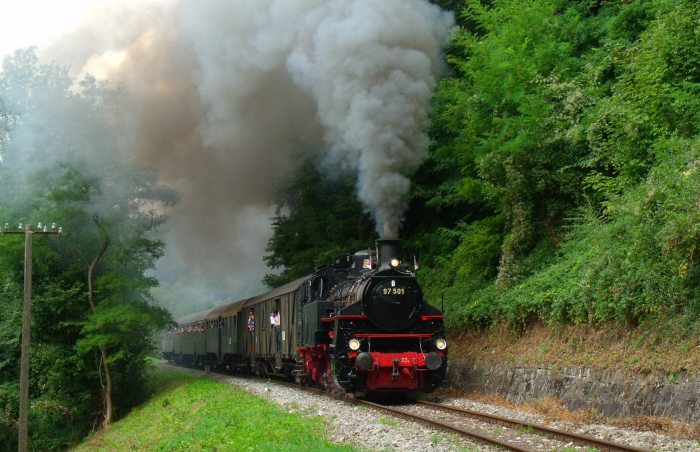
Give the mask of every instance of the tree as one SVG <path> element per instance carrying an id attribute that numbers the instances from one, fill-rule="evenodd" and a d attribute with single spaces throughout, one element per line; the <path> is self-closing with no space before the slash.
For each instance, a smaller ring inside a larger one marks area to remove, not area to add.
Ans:
<path id="1" fill-rule="evenodd" d="M 341 175 L 335 180 L 328 180 L 317 167 L 317 161 L 308 158 L 299 168 L 294 177 L 280 195 L 277 214 L 273 220 L 273 234 L 266 249 L 267 255 L 263 258 L 271 269 L 282 269 L 281 274 L 267 274 L 263 281 L 271 287 L 276 287 L 313 271 L 316 266 L 332 262 L 332 258 L 342 254 L 373 246 L 374 226 L 368 214 L 364 212 L 355 195 L 354 182 L 350 174 Z"/>
<path id="2" fill-rule="evenodd" d="M 692 156 L 697 148 L 698 104 L 698 6 L 690 1 L 612 2 L 571 2 L 554 0 L 500 1 L 470 0 L 462 13 L 470 25 L 459 30 L 448 56 L 454 75 L 442 81 L 434 97 L 431 156 L 419 173 L 408 218 L 429 218 L 429 224 L 408 222 L 410 239 L 417 249 L 436 249 L 418 273 L 429 298 L 444 293 L 453 327 L 488 325 L 495 320 L 505 320 L 521 328 L 534 319 L 565 322 L 616 321 L 632 324 L 661 312 L 679 312 L 679 306 L 696 306 L 686 294 L 695 292 L 694 230 L 688 190 L 695 175 Z M 688 225 L 681 238 L 678 224 Z M 660 177 L 666 172 L 676 177 Z"/>
<path id="3" fill-rule="evenodd" d="M 109 175 L 87 180 L 83 175 L 86 171 L 69 171 L 48 190 L 52 209 L 75 239 L 63 241 L 56 251 L 73 263 L 75 274 L 82 270 L 89 313 L 76 346 L 81 353 L 89 353 L 94 350 L 99 354 L 98 373 L 102 390 L 103 408 L 103 426 L 107 426 L 112 422 L 114 414 L 113 392 L 114 388 L 111 366 L 131 360 L 143 363 L 148 347 L 149 329 L 165 325 L 170 317 L 164 310 L 150 304 L 149 289 L 158 284 L 153 278 L 146 276 L 146 272 L 153 268 L 155 260 L 163 255 L 164 242 L 149 235 L 165 222 L 165 218 L 153 206 L 166 207 L 176 201 L 172 193 L 154 184 L 152 176 L 136 169 L 125 167 L 113 167 Z M 131 375 L 136 381 L 144 373 L 141 369 Z M 109 209 L 94 208 L 95 204 L 113 206 Z"/>
<path id="4" fill-rule="evenodd" d="M 82 81 L 78 93 L 67 88 L 75 85 L 60 68 L 40 64 L 30 50 L 6 59 L 0 77 L 0 123 L 7 124 L 0 174 L 11 189 L 0 193 L 0 207 L 3 214 L 24 222 L 44 219 L 62 224 L 65 232 L 61 239 L 36 241 L 34 257 L 34 324 L 31 387 L 34 400 L 30 414 L 32 446 L 38 449 L 64 448 L 90 429 L 97 415 L 106 428 L 116 414 L 137 403 L 146 368 L 146 356 L 151 351 L 153 333 L 171 320 L 167 312 L 154 304 L 148 291 L 158 283 L 149 274 L 156 260 L 164 254 L 164 244 L 156 235 L 169 207 L 177 201 L 176 193 L 159 185 L 151 172 L 126 164 L 118 137 L 124 133 L 119 120 L 119 90 L 112 90 L 90 76 Z M 7 282 L 0 291 L 0 303 L 11 305 L 21 274 L 12 258 L 18 246 L 0 244 L 15 250 L 0 257 L 0 278 Z M 0 356 L 0 373 L 15 366 L 13 350 Z M 12 344 L 14 340 L 0 325 L 0 340 Z"/>

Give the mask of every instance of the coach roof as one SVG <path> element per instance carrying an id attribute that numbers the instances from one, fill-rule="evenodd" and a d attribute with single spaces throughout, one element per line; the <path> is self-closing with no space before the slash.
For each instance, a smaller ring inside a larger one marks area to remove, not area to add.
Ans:
<path id="1" fill-rule="evenodd" d="M 185 325 L 200 321 L 205 319 L 207 315 L 212 309 L 206 309 L 208 310 L 201 311 L 191 314 L 185 316 L 177 320 L 178 325 Z"/>
<path id="2" fill-rule="evenodd" d="M 309 275 L 303 277 L 281 286 L 270 291 L 257 296 L 250 299 L 245 303 L 245 306 L 251 306 L 263 301 L 279 297 L 286 294 L 294 291 L 300 287 L 303 283 L 311 279 L 314 276 L 307 276 Z"/>
<path id="3" fill-rule="evenodd" d="M 251 298 L 245 298 L 247 299 L 237 300 L 232 302 L 224 305 L 218 306 L 210 310 L 206 316 L 206 319 L 209 320 L 216 319 L 220 317 L 229 317 L 237 314 L 243 307 Z"/>

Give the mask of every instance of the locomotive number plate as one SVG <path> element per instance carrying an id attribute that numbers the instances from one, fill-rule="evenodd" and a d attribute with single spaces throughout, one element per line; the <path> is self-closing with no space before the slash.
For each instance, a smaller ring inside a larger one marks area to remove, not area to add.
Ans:
<path id="1" fill-rule="evenodd" d="M 387 287 L 383 288 L 383 295 L 405 295 L 405 288 L 401 287 L 394 287 L 386 288 Z"/>

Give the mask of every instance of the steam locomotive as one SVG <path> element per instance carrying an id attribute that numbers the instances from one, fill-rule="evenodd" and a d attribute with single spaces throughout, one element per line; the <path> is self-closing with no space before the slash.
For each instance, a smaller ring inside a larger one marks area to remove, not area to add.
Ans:
<path id="1" fill-rule="evenodd" d="M 400 239 L 378 239 L 376 251 L 364 250 L 338 258 L 333 264 L 317 269 L 314 273 L 263 294 L 185 316 L 165 333 L 162 348 L 164 358 L 177 364 L 286 377 L 302 384 L 318 384 L 330 391 L 361 397 L 386 392 L 430 391 L 443 383 L 447 365 L 447 343 L 445 338 L 442 312 L 424 301 L 422 292 L 414 275 L 399 260 Z M 280 327 L 276 327 L 268 320 L 273 312 L 278 312 Z M 252 312 L 256 326 L 250 332 L 247 319 Z"/>

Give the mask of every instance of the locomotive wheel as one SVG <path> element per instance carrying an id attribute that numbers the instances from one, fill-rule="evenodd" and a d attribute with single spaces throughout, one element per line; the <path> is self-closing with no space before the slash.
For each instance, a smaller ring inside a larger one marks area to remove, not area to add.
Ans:
<path id="1" fill-rule="evenodd" d="M 303 387 L 309 387 L 310 385 L 310 380 L 308 375 L 301 375 L 294 378 L 296 379 L 296 380 L 299 385 Z"/>

